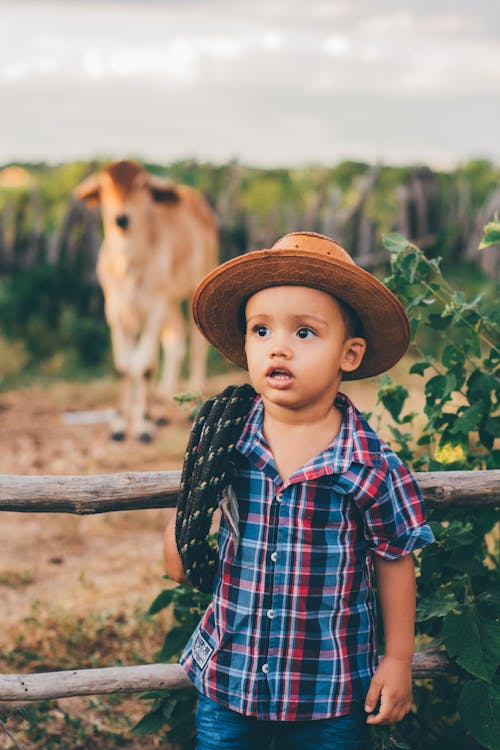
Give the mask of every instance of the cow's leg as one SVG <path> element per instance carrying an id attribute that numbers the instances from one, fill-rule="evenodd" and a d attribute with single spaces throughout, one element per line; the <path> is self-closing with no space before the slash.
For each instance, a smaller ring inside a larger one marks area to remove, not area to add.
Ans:
<path id="1" fill-rule="evenodd" d="M 142 375 L 138 375 L 134 380 L 134 394 L 131 412 L 131 425 L 134 436 L 138 438 L 141 442 L 150 442 L 153 436 L 154 426 L 148 410 L 150 405 L 151 384 L 154 377 L 154 366 L 146 369 Z"/>
<path id="2" fill-rule="evenodd" d="M 132 381 L 128 373 L 119 373 L 120 379 L 120 386 L 119 409 L 111 422 L 110 431 L 110 436 L 112 440 L 120 441 L 125 439 L 126 434 L 129 423 L 133 398 L 133 392 Z"/>
<path id="3" fill-rule="evenodd" d="M 132 382 L 129 370 L 134 346 L 134 342 L 130 337 L 126 335 L 119 323 L 113 323 L 111 326 L 111 336 L 114 365 L 121 379 L 120 390 L 119 408 L 117 414 L 111 423 L 110 437 L 115 440 L 123 440 L 126 433 L 128 424 L 131 414 L 131 408 L 133 396 L 132 387 Z"/>
<path id="4" fill-rule="evenodd" d="M 150 399 L 159 351 L 160 332 L 164 315 L 163 305 L 156 310 L 152 310 L 145 327 L 134 351 L 130 370 L 133 380 L 133 387 L 134 393 L 131 414 L 131 423 L 133 434 L 144 442 L 148 442 L 152 439 L 153 429 L 153 423 L 149 415 Z"/>
<path id="5" fill-rule="evenodd" d="M 163 366 L 159 389 L 162 400 L 168 402 L 179 389 L 180 379 L 180 373 L 185 352 L 185 323 L 181 310 L 177 307 L 173 308 L 169 310 L 167 321 L 162 330 L 161 338 L 164 356 Z"/>
<path id="6" fill-rule="evenodd" d="M 208 344 L 192 320 L 190 332 L 190 363 L 189 386 L 189 390 L 193 392 L 199 392 L 204 388 L 206 377 L 206 363 Z"/>

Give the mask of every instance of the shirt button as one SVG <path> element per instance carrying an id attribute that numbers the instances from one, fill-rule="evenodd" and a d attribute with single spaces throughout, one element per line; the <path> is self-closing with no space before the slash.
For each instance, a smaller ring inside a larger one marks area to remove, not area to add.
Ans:
<path id="1" fill-rule="evenodd" d="M 283 498 L 283 493 L 278 493 L 276 496 L 276 501 L 280 504 Z"/>
<path id="2" fill-rule="evenodd" d="M 271 553 L 270 558 L 272 562 L 276 562 L 278 557 L 278 553 L 275 551 Z"/>
<path id="3" fill-rule="evenodd" d="M 263 666 L 262 664 L 262 672 L 266 674 L 268 674 L 269 670 L 269 666 L 266 662 Z"/>
<path id="4" fill-rule="evenodd" d="M 269 619 L 273 619 L 275 612 L 274 614 L 274 610 L 270 609 L 269 609 L 266 614 Z"/>

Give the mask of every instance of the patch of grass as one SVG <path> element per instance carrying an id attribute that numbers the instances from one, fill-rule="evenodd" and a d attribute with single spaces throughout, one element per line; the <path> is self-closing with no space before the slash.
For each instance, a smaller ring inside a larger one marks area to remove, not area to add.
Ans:
<path id="1" fill-rule="evenodd" d="M 26 673 L 125 665 L 153 662 L 163 640 L 166 627 L 166 619 L 152 618 L 140 610 L 129 613 L 107 613 L 76 616 L 66 612 L 43 615 L 36 606 L 32 616 L 3 630 L 0 651 L 0 671 L 6 673 Z M 0 717 L 23 750 L 72 750 L 128 748 L 132 750 L 152 750 L 158 748 L 166 750 L 171 746 L 162 741 L 160 736 L 142 737 L 131 734 L 131 729 L 144 714 L 144 706 L 136 695 L 111 695 L 35 702 L 18 706 L 3 706 Z M 12 742 L 0 728 L 0 750 L 14 747 Z"/>
<path id="2" fill-rule="evenodd" d="M 107 750 L 118 748 L 127 748 L 131 750 L 170 750 L 173 746 L 162 742 L 160 736 L 139 737 L 131 734 L 131 728 L 141 715 L 143 708 L 134 696 L 105 696 L 101 698 L 75 698 L 56 701 L 42 701 L 30 704 L 24 704 L 22 708 L 11 708 L 2 718 L 9 731 L 22 750 Z M 10 750 L 14 747 L 12 741 L 2 732 L 0 726 L 0 750 Z"/>
<path id="3" fill-rule="evenodd" d="M 0 654 L 0 670 L 6 672 L 36 672 L 135 664 L 151 661 L 161 645 L 166 625 L 138 610 L 132 613 L 74 615 L 68 611 L 43 616 L 36 607 L 32 616 L 25 618 L 22 622 L 4 629 Z"/>
<path id="4" fill-rule="evenodd" d="M 34 578 L 32 572 L 28 570 L 6 569 L 2 569 L 0 572 L 0 584 L 14 589 L 19 589 L 34 582 Z"/>
<path id="5" fill-rule="evenodd" d="M 23 341 L 10 341 L 0 334 L 0 362 L 2 363 L 0 369 L 0 385 L 6 376 L 14 376 L 21 372 L 29 359 Z"/>

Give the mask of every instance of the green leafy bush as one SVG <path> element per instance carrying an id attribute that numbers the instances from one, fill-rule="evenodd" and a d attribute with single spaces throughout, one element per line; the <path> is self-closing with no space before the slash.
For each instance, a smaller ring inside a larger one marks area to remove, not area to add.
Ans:
<path id="1" fill-rule="evenodd" d="M 498 469 L 500 453 L 494 446 L 499 434 L 499 317 L 497 311 L 484 309 L 480 295 L 469 301 L 462 292 L 451 288 L 440 273 L 440 259 L 428 260 L 419 249 L 399 235 L 389 234 L 383 240 L 391 255 L 391 274 L 386 282 L 404 303 L 410 318 L 413 348 L 420 358 L 409 371 L 419 376 L 432 372 L 425 384 L 425 424 L 415 445 L 414 412 L 402 416 L 408 392 L 384 376 L 378 398 L 394 421 L 390 428 L 400 454 L 416 470 Z M 421 644 L 444 649 L 457 666 L 456 675 L 448 680 L 421 681 L 415 687 L 416 711 L 402 725 L 394 728 L 393 735 L 416 746 L 426 739 L 426 747 L 478 748 L 472 737 L 486 748 L 499 748 L 499 693 L 495 675 L 500 658 L 500 634 L 495 617 L 500 602 L 498 564 L 493 547 L 496 515 L 493 509 L 447 508 L 445 512 L 433 508 L 428 514 L 437 542 L 421 551 L 419 561 L 417 616 L 417 638 Z M 428 330 L 440 342 L 439 357 L 427 354 L 421 344 Z"/>
<path id="2" fill-rule="evenodd" d="M 59 367 L 68 375 L 68 369 L 74 371 L 94 367 L 105 362 L 109 349 L 109 336 L 103 313 L 101 291 L 92 283 L 83 277 L 77 268 L 63 263 L 55 265 L 40 263 L 32 267 L 15 272 L 0 286 L 0 322 L 2 335 L 9 341 L 22 341 L 26 356 L 23 365 L 32 369 L 41 366 L 55 356 L 61 354 Z"/>

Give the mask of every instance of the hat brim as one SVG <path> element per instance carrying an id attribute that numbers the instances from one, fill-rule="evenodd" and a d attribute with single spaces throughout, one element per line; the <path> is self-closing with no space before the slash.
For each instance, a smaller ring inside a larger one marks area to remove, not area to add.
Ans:
<path id="1" fill-rule="evenodd" d="M 209 342 L 230 361 L 242 368 L 248 368 L 244 348 L 245 338 L 243 328 L 245 303 L 251 296 L 262 289 L 279 286 L 305 286 L 321 290 L 343 301 L 358 314 L 368 346 L 363 361 L 356 371 L 344 375 L 344 380 L 356 380 L 377 375 L 391 368 L 405 354 L 409 341 L 409 325 L 405 311 L 398 299 L 375 277 L 358 266 L 331 258 L 325 258 L 324 254 L 291 250 L 259 250 L 240 256 L 220 266 L 206 276 L 195 291 L 192 306 L 195 323 Z"/>

